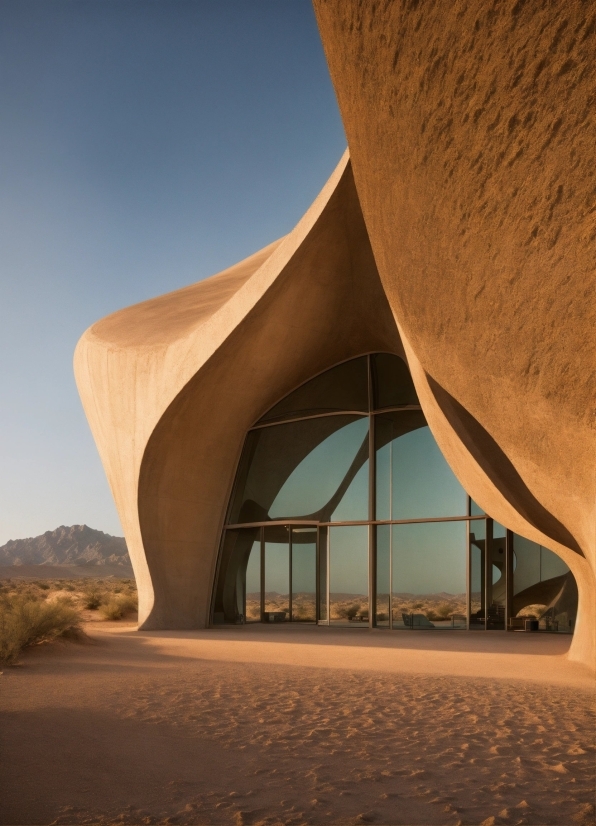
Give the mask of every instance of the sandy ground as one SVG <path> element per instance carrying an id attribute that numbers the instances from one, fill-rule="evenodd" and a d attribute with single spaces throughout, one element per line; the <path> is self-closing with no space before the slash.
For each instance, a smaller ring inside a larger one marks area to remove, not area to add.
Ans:
<path id="1" fill-rule="evenodd" d="M 5 824 L 93 823 L 264 824 L 533 824 L 594 825 L 595 761 L 594 680 L 582 666 L 565 661 L 569 637 L 475 632 L 390 632 L 288 626 L 219 629 L 202 632 L 137 632 L 132 624 L 89 623 L 92 644 L 54 644 L 29 651 L 20 667 L 5 670 L 0 679 L 1 726 L 0 823 Z"/>

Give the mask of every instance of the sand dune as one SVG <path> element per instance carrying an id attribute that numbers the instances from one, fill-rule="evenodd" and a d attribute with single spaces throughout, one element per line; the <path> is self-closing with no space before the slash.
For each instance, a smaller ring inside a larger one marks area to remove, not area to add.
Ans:
<path id="1" fill-rule="evenodd" d="M 563 659 L 569 638 L 496 634 L 447 634 L 439 632 L 364 633 L 318 628 L 243 628 L 201 632 L 136 633 L 132 626 L 94 623 L 89 628 L 96 645 L 54 645 L 27 653 L 22 668 L 6 670 L 1 680 L 3 718 L 0 733 L 1 753 L 10 755 L 0 779 L 0 822 L 4 824 L 157 823 L 202 824 L 419 824 L 593 824 L 595 790 L 593 680 L 584 669 Z"/>

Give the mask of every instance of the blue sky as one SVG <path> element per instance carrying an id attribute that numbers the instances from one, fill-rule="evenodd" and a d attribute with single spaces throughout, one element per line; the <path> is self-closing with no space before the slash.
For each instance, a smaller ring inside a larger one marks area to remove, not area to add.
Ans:
<path id="1" fill-rule="evenodd" d="M 72 371 L 72 354 L 79 336 L 93 321 L 119 308 L 212 275 L 289 231 L 311 203 L 345 149 L 345 138 L 309 0 L 2 0 L 0 7 L 0 425 L 0 541 L 43 533 L 62 524 L 84 523 L 120 535 L 120 525 L 77 394 Z"/>

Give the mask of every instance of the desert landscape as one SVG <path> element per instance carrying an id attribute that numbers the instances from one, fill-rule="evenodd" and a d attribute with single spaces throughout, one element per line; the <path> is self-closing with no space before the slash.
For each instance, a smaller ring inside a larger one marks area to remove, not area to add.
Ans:
<path id="1" fill-rule="evenodd" d="M 7 756 L 0 779 L 0 824 L 154 824 L 264 826 L 311 824 L 512 824 L 594 824 L 595 762 L 594 680 L 585 667 L 565 660 L 570 638 L 553 635 L 457 634 L 392 634 L 382 630 L 352 635 L 347 629 L 297 625 L 226 627 L 198 632 L 137 632 L 133 614 L 110 617 L 110 605 L 134 602 L 134 582 L 113 579 L 3 580 L 1 601 L 68 602 L 81 618 L 79 637 L 31 646 L 0 676 L 1 700 L 0 751 Z"/>
<path id="2" fill-rule="evenodd" d="M 412 615 L 423 616 L 437 628 L 465 628 L 467 606 L 466 593 L 454 595 L 443 592 L 436 594 L 423 594 L 401 593 L 392 595 L 393 628 L 407 628 L 404 618 Z M 330 618 L 332 623 L 351 624 L 361 623 L 368 620 L 368 595 L 352 594 L 330 593 Z M 299 593 L 292 596 L 293 621 L 314 622 L 316 615 L 315 595 L 311 593 Z M 289 619 L 289 595 L 275 592 L 265 592 L 264 611 L 279 614 L 285 613 L 285 618 Z M 246 597 L 246 621 L 260 621 L 260 593 L 248 593 Z M 388 624 L 389 612 L 389 594 L 377 594 L 377 621 L 379 625 Z"/>
<path id="3" fill-rule="evenodd" d="M 316 627 L 314 593 L 293 594 L 294 622 L 259 624 L 260 595 L 247 594 L 245 626 L 221 626 L 205 631 L 137 632 L 137 592 L 124 541 L 84 526 L 61 527 L 35 538 L 11 541 L 0 549 L 0 654 L 0 753 L 8 756 L 0 776 L 0 824 L 99 824 L 179 824 L 183 826 L 295 826 L 306 824 L 378 824 L 467 826 L 593 824 L 595 818 L 596 756 L 593 673 L 565 658 L 572 637 L 552 635 L 443 633 L 465 613 L 465 594 L 393 594 L 394 628 L 408 615 L 426 618 L 426 633 L 397 634 L 378 628 L 369 633 L 366 597 L 358 594 L 331 593 L 331 627 Z M 289 594 L 266 592 L 264 610 L 288 617 Z M 389 595 L 378 595 L 380 625 L 388 618 Z"/>

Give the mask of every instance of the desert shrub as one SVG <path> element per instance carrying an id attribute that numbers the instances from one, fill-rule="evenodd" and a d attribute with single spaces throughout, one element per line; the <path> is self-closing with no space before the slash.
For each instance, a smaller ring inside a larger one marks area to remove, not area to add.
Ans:
<path id="1" fill-rule="evenodd" d="M 60 637 L 75 637 L 81 633 L 81 619 L 77 610 L 68 599 L 58 599 L 53 602 L 29 599 L 25 596 L 18 596 L 12 599 L 4 598 L 0 603 L 0 662 L 13 665 L 24 648 Z"/>
<path id="2" fill-rule="evenodd" d="M 70 583 L 65 583 L 63 586 L 63 590 L 65 590 L 69 592 L 73 592 L 76 590 L 74 586 Z"/>
<path id="3" fill-rule="evenodd" d="M 109 620 L 118 620 L 122 618 L 123 614 L 122 607 L 119 600 L 115 599 L 111 599 L 106 603 L 102 604 L 99 609 L 104 619 Z"/>
<path id="4" fill-rule="evenodd" d="M 105 620 L 118 620 L 127 614 L 137 610 L 138 602 L 136 597 L 127 595 L 119 595 L 110 599 L 105 603 L 101 605 L 99 609 Z"/>
<path id="5" fill-rule="evenodd" d="M 44 582 L 36 582 L 35 585 L 40 589 L 45 591 L 50 589 L 50 585 L 48 583 Z"/>
<path id="6" fill-rule="evenodd" d="M 96 584 L 94 583 L 87 586 L 82 593 L 82 603 L 84 608 L 90 610 L 95 610 L 99 608 L 104 600 L 104 591 Z"/>
<path id="7" fill-rule="evenodd" d="M 43 593 L 29 585 L 26 586 L 16 589 L 11 596 L 11 598 L 21 598 L 33 602 L 39 601 L 47 595 Z"/>

